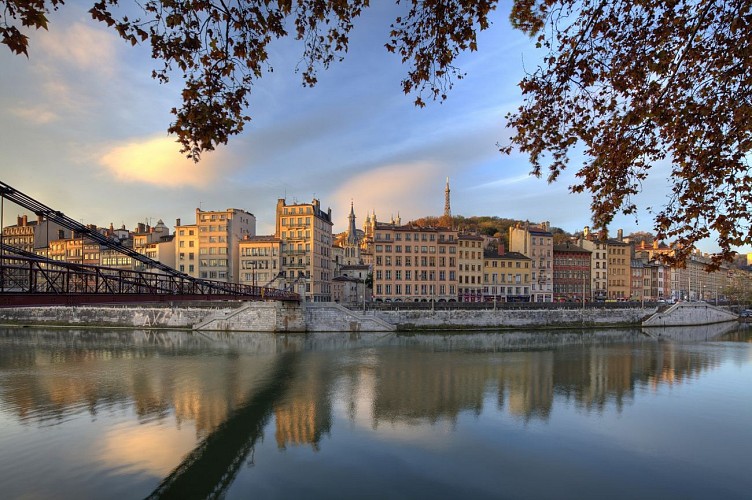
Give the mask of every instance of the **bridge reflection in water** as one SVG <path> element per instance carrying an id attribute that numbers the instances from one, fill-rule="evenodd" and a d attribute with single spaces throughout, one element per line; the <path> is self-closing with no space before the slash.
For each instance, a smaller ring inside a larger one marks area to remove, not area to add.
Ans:
<path id="1" fill-rule="evenodd" d="M 0 375 L 25 373 L 23 377 L 8 375 L 0 392 L 4 413 L 15 412 L 19 420 L 57 425 L 84 405 L 93 411 L 117 401 L 132 401 L 143 418 L 150 412 L 163 421 L 171 415 L 184 420 L 192 418 L 202 439 L 150 494 L 152 498 L 222 496 L 231 487 L 242 465 L 253 459 L 253 451 L 266 432 L 274 432 L 277 449 L 306 445 L 317 451 L 334 424 L 335 405 L 345 411 L 345 418 L 371 429 L 404 427 L 414 433 L 419 424 L 434 426 L 444 421 L 454 427 L 464 412 L 476 416 L 488 410 L 504 412 L 522 422 L 549 422 L 557 406 L 573 403 L 589 412 L 621 411 L 640 389 L 652 390 L 664 385 L 680 385 L 718 367 L 723 359 L 720 350 L 684 349 L 681 343 L 652 339 L 635 330 L 556 332 L 411 335 L 383 334 L 330 334 L 288 335 L 128 331 L 90 332 L 8 329 L 0 331 Z M 718 324 L 713 330 L 703 329 L 702 338 L 732 338 L 750 341 L 749 331 Z M 115 360 L 129 361 L 118 365 L 119 376 L 106 379 L 91 371 L 93 366 L 111 366 Z M 164 368 L 174 377 L 194 377 L 170 382 L 169 388 L 161 389 Z M 128 383 L 138 375 L 150 377 L 142 383 Z M 690 340 L 697 338 L 691 329 L 685 329 Z M 162 404 L 151 404 L 156 393 Z M 69 369 L 50 371 L 57 364 Z M 177 363 L 191 363 L 180 371 Z M 181 401 L 192 401 L 190 411 Z M 210 370 L 195 371 L 208 363 Z"/>
<path id="2" fill-rule="evenodd" d="M 288 389 L 295 374 L 296 365 L 299 355 L 293 351 L 280 354 L 268 376 L 249 396 L 246 404 L 236 410 L 195 448 L 172 473 L 163 480 L 159 486 L 148 498 L 219 498 L 233 481 L 237 472 L 260 436 L 275 407 Z"/>

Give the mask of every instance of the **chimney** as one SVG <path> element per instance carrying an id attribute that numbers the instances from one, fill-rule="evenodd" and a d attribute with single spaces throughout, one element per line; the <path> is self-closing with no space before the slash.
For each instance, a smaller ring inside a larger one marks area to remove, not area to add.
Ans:
<path id="1" fill-rule="evenodd" d="M 640 245 L 640 249 L 645 249 L 646 245 L 645 246 L 645 241 L 643 240 Z"/>
<path id="2" fill-rule="evenodd" d="M 503 243 L 499 243 L 498 248 L 498 254 L 501 256 L 505 254 L 505 247 Z"/>
<path id="3" fill-rule="evenodd" d="M 59 229 L 58 232 L 58 239 L 64 239 L 65 237 L 65 231 L 61 229 Z"/>
<path id="4" fill-rule="evenodd" d="M 180 218 L 176 218 L 176 224 L 174 225 L 179 226 L 181 225 L 181 220 Z"/>
<path id="5" fill-rule="evenodd" d="M 653 246 L 652 244 L 653 249 L 655 249 L 657 250 L 659 245 L 657 239 L 654 239 L 653 242 Z"/>
<path id="6" fill-rule="evenodd" d="M 37 217 L 37 222 L 40 226 L 43 223 L 44 219 L 43 215 L 42 214 L 38 214 Z"/>
<path id="7" fill-rule="evenodd" d="M 618 229 L 617 232 L 617 240 L 619 241 L 623 241 L 623 231 L 622 229 Z"/>
<path id="8" fill-rule="evenodd" d="M 142 223 L 138 223 L 137 226 L 137 232 L 140 233 L 144 233 L 145 231 L 145 225 Z"/>

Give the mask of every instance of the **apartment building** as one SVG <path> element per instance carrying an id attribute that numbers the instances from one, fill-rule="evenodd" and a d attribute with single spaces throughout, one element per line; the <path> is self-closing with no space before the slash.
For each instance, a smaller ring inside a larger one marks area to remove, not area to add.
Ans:
<path id="1" fill-rule="evenodd" d="M 591 300 L 596 301 L 605 301 L 608 297 L 608 254 L 606 241 L 594 238 L 594 235 L 590 231 L 589 227 L 585 227 L 583 233 L 583 237 L 578 240 L 577 245 L 590 252 Z"/>
<path id="2" fill-rule="evenodd" d="M 567 243 L 563 245 L 553 245 L 553 277 L 554 301 L 558 302 L 571 301 L 579 302 L 592 300 L 591 295 L 591 252 L 579 246 Z"/>
<path id="3" fill-rule="evenodd" d="M 195 278 L 199 278 L 199 267 L 198 263 L 199 247 L 198 227 L 197 224 L 181 225 L 181 219 L 177 219 L 175 227 L 174 240 L 176 257 L 175 264 L 177 270 L 190 276 Z"/>
<path id="4" fill-rule="evenodd" d="M 630 280 L 631 268 L 632 250 L 631 245 L 623 241 L 622 235 L 622 231 L 620 228 L 617 239 L 610 239 L 606 240 L 608 265 L 608 299 L 613 300 L 625 300 L 630 298 L 631 288 L 631 278 Z"/>
<path id="5" fill-rule="evenodd" d="M 631 267 L 631 292 L 630 296 L 632 300 L 641 301 L 656 301 L 669 299 L 671 295 L 670 282 L 670 267 L 662 262 L 645 258 L 638 252 L 632 260 Z"/>
<path id="6" fill-rule="evenodd" d="M 539 225 L 519 224 L 509 228 L 509 250 L 523 254 L 531 259 L 531 300 L 535 302 L 553 302 L 553 236 L 548 222 L 544 222 Z"/>
<path id="7" fill-rule="evenodd" d="M 42 216 L 38 216 L 36 221 L 29 221 L 27 215 L 17 216 L 17 225 L 2 227 L 2 242 L 7 245 L 12 246 L 21 250 L 32 253 L 36 252 L 41 255 L 45 255 L 44 250 L 48 249 L 51 241 L 68 238 L 71 238 L 71 231 L 55 223 L 49 221 Z"/>
<path id="8" fill-rule="evenodd" d="M 476 235 L 461 233 L 457 235 L 458 255 L 458 297 L 461 302 L 479 302 L 483 300 L 483 247 L 484 237 Z"/>
<path id="9" fill-rule="evenodd" d="M 672 267 L 670 273 L 672 296 L 675 300 L 704 301 L 711 302 L 724 297 L 724 293 L 729 283 L 729 267 L 723 266 L 717 271 L 711 273 L 706 270 L 706 266 L 711 262 L 711 256 L 696 250 L 687 259 L 684 268 Z"/>
<path id="10" fill-rule="evenodd" d="M 241 209 L 229 208 L 223 211 L 210 211 L 196 210 L 196 223 L 198 231 L 199 256 L 198 269 L 200 278 L 237 283 L 239 282 L 239 260 L 238 249 L 239 243 L 245 236 L 256 236 L 256 219 L 254 215 Z"/>
<path id="11" fill-rule="evenodd" d="M 333 277 L 332 250 L 332 221 L 331 208 L 326 212 L 321 210 L 320 200 L 314 198 L 311 203 L 295 203 L 288 205 L 285 199 L 278 199 L 276 210 L 276 225 L 275 236 L 281 240 L 282 266 L 287 282 L 295 285 L 296 290 L 304 289 L 305 300 L 317 302 L 328 302 L 332 300 L 331 281 Z M 304 283 L 304 287 L 296 286 Z"/>
<path id="12" fill-rule="evenodd" d="M 502 244 L 496 249 L 485 249 L 483 261 L 483 300 L 491 302 L 531 302 L 531 293 L 532 259 L 518 252 L 506 252 Z"/>
<path id="13" fill-rule="evenodd" d="M 373 298 L 377 301 L 411 301 L 415 302 L 444 301 L 456 301 L 458 293 L 458 231 L 443 227 L 425 227 L 376 222 L 374 230 Z"/>
<path id="14" fill-rule="evenodd" d="M 282 241 L 273 235 L 265 235 L 263 236 L 247 236 L 239 242 L 240 268 L 239 283 L 248 285 L 265 287 L 280 288 L 284 287 L 281 274 L 282 270 Z"/>
<path id="15" fill-rule="evenodd" d="M 151 226 L 143 223 L 139 223 L 132 235 L 133 243 L 133 249 L 151 259 L 174 268 L 176 264 L 176 256 L 174 235 L 171 235 L 169 229 L 160 218 L 155 226 Z M 134 269 L 139 270 L 145 270 L 146 266 L 139 262 L 134 262 Z"/>

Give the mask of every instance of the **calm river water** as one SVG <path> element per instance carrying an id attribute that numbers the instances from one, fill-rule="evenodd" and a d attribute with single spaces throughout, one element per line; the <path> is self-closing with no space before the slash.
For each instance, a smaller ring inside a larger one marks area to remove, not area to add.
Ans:
<path id="1" fill-rule="evenodd" d="M 0 498 L 203 498 L 209 496 L 239 498 L 749 498 L 752 491 L 752 335 L 747 327 L 734 325 L 656 332 L 651 338 L 636 330 L 513 333 L 311 335 L 225 334 L 131 330 L 0 329 Z"/>

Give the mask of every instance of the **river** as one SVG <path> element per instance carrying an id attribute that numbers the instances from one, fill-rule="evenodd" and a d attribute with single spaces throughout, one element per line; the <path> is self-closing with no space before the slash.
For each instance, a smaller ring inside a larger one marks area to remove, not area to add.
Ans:
<path id="1" fill-rule="evenodd" d="M 396 334 L 311 334 L 195 333 L 178 331 L 0 328 L 0 481 L 2 498 L 506 498 L 749 498 L 752 484 L 752 334 L 746 325 L 727 325 L 654 331 L 627 330 Z"/>

